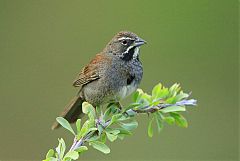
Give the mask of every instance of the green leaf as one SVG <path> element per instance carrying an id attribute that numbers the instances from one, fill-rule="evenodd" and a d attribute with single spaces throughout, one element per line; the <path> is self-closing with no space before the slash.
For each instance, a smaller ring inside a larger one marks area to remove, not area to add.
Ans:
<path id="1" fill-rule="evenodd" d="M 82 105 L 82 111 L 84 114 L 88 114 L 91 110 L 91 106 L 93 106 L 87 102 L 83 102 Z"/>
<path id="2" fill-rule="evenodd" d="M 171 94 L 172 95 L 176 95 L 177 91 L 178 93 L 179 91 L 181 88 L 180 89 L 180 84 L 178 83 L 173 84 L 170 88 L 169 91 Z"/>
<path id="3" fill-rule="evenodd" d="M 158 97 L 160 93 L 162 88 L 162 84 L 161 83 L 157 84 L 153 89 L 152 92 L 152 96 L 154 99 L 158 98 Z"/>
<path id="4" fill-rule="evenodd" d="M 132 99 L 134 103 L 137 101 L 139 94 L 139 92 L 137 91 L 135 91 L 132 96 Z"/>
<path id="5" fill-rule="evenodd" d="M 189 94 L 185 93 L 184 94 L 182 90 L 175 98 L 176 98 L 176 101 L 182 101 L 180 100 L 185 99 L 189 97 Z"/>
<path id="6" fill-rule="evenodd" d="M 171 96 L 173 97 L 169 97 L 165 102 L 169 104 L 175 104 L 176 103 L 176 99 L 175 96 Z"/>
<path id="7" fill-rule="evenodd" d="M 87 133 L 96 131 L 99 130 L 95 127 L 91 127 L 93 128 L 89 128 L 87 132 Z"/>
<path id="8" fill-rule="evenodd" d="M 131 131 L 127 130 L 123 128 L 117 128 L 114 130 L 118 130 L 120 132 L 118 134 L 128 135 L 132 135 Z"/>
<path id="9" fill-rule="evenodd" d="M 124 123 L 120 122 L 120 126 L 125 129 L 130 131 L 131 130 L 135 129 L 136 127 L 137 129 L 138 123 L 135 121 L 133 121 L 129 123 Z"/>
<path id="10" fill-rule="evenodd" d="M 94 135 L 92 136 L 88 139 L 87 140 L 88 142 L 95 141 L 101 138 L 100 137 L 99 135 Z M 101 137 L 103 135 L 102 133 Z"/>
<path id="11" fill-rule="evenodd" d="M 125 136 L 127 136 L 132 135 L 131 131 L 127 130 L 123 128 L 118 128 L 116 129 L 120 131 L 118 134 L 118 138 L 122 140 L 123 140 Z"/>
<path id="12" fill-rule="evenodd" d="M 122 114 L 120 118 L 119 118 L 117 122 L 120 122 L 125 121 L 131 119 L 131 118 L 123 114 Z"/>
<path id="13" fill-rule="evenodd" d="M 117 129 L 107 128 L 105 131 L 112 134 L 116 135 L 120 133 L 120 130 Z"/>
<path id="14" fill-rule="evenodd" d="M 108 123 L 108 127 L 114 123 L 118 121 L 118 118 L 119 120 L 122 116 L 122 114 L 116 114 L 114 115 L 113 115 L 109 124 Z"/>
<path id="15" fill-rule="evenodd" d="M 112 142 L 116 140 L 117 139 L 117 135 L 111 134 L 113 133 L 106 132 L 107 138 Z"/>
<path id="16" fill-rule="evenodd" d="M 153 130 L 152 123 L 154 119 L 155 118 L 152 118 L 149 123 L 148 126 L 148 136 L 151 137 L 153 136 Z"/>
<path id="17" fill-rule="evenodd" d="M 46 157 L 47 158 L 53 157 L 55 153 L 53 149 L 51 149 L 47 152 Z"/>
<path id="18" fill-rule="evenodd" d="M 103 133 L 102 134 L 100 137 L 99 141 L 103 143 L 105 143 L 107 139 L 106 133 L 105 132 Z"/>
<path id="19" fill-rule="evenodd" d="M 160 115 L 160 113 L 154 113 L 154 115 L 156 122 L 158 130 L 159 133 L 163 127 L 163 125 Z"/>
<path id="20" fill-rule="evenodd" d="M 138 96 L 138 97 L 135 103 L 139 103 L 141 107 L 143 107 L 150 104 L 148 103 L 152 101 L 152 100 L 151 96 L 146 93 L 145 93 L 140 89 L 138 89 L 137 92 L 139 93 Z"/>
<path id="21" fill-rule="evenodd" d="M 108 139 L 112 142 L 116 140 L 118 136 L 118 135 L 120 132 L 120 130 L 112 129 L 106 129 L 106 134 Z"/>
<path id="22" fill-rule="evenodd" d="M 80 157 L 79 156 L 78 152 L 74 151 L 70 151 L 65 155 L 64 159 L 66 160 L 67 159 L 71 159 L 76 160 Z"/>
<path id="23" fill-rule="evenodd" d="M 124 109 L 123 113 L 124 112 L 125 112 L 129 110 L 129 109 L 133 109 L 134 108 L 141 105 L 140 103 L 133 103 L 131 104 L 125 108 Z"/>
<path id="24" fill-rule="evenodd" d="M 175 119 L 173 117 L 169 116 L 167 117 L 165 117 L 164 120 L 166 122 L 170 125 L 173 125 L 175 123 Z"/>
<path id="25" fill-rule="evenodd" d="M 89 145 L 94 146 L 92 147 L 106 154 L 110 153 L 110 151 L 109 147 L 105 144 L 101 142 L 97 141 L 93 141 L 89 143 L 91 144 Z"/>
<path id="26" fill-rule="evenodd" d="M 65 142 L 62 138 L 59 140 L 60 146 L 61 144 L 60 149 L 60 153 L 62 159 L 63 157 L 66 149 L 66 145 Z"/>
<path id="27" fill-rule="evenodd" d="M 143 93 L 141 97 L 141 99 L 146 99 L 149 103 L 152 99 L 151 96 L 149 94 L 145 93 Z"/>
<path id="28" fill-rule="evenodd" d="M 77 151 L 79 153 L 81 153 L 88 150 L 89 149 L 85 146 L 81 146 L 78 148 L 74 150 Z"/>
<path id="29" fill-rule="evenodd" d="M 59 155 L 59 158 L 62 159 L 64 155 L 66 147 L 64 140 L 61 138 L 62 139 L 58 139 L 59 143 L 56 149 L 56 151 Z"/>
<path id="30" fill-rule="evenodd" d="M 103 129 L 102 125 L 97 124 L 98 134 L 99 135 L 101 135 L 103 130 Z"/>
<path id="31" fill-rule="evenodd" d="M 111 108 L 107 108 L 107 109 L 104 113 L 103 119 L 105 120 L 110 116 L 111 112 Z"/>
<path id="32" fill-rule="evenodd" d="M 81 119 L 77 119 L 76 124 L 77 130 L 77 134 L 79 134 L 81 130 Z"/>
<path id="33" fill-rule="evenodd" d="M 123 140 L 125 136 L 124 134 L 119 134 L 117 137 L 121 140 Z"/>
<path id="34" fill-rule="evenodd" d="M 161 113 L 163 112 L 159 111 L 155 113 L 160 119 L 164 119 L 166 117 Z"/>
<path id="35" fill-rule="evenodd" d="M 172 113 L 174 112 L 170 113 L 170 117 L 171 115 L 175 120 L 176 124 L 181 127 L 187 128 L 188 127 L 188 123 L 186 119 L 181 115 L 177 113 Z"/>
<path id="36" fill-rule="evenodd" d="M 137 113 L 136 112 L 132 110 L 128 110 L 127 112 L 126 110 L 127 115 L 131 117 L 135 116 Z"/>
<path id="37" fill-rule="evenodd" d="M 110 111 L 112 114 L 119 113 L 120 110 L 119 109 L 120 105 L 116 103 L 111 103 L 106 107 L 108 108 L 112 111 Z"/>
<path id="38" fill-rule="evenodd" d="M 168 88 L 163 87 L 162 89 L 158 94 L 157 98 L 161 98 L 161 99 L 165 98 L 169 95 L 169 91 Z"/>
<path id="39" fill-rule="evenodd" d="M 101 114 L 102 112 L 101 108 L 99 107 L 101 106 L 96 106 L 96 112 L 97 114 Z"/>
<path id="40" fill-rule="evenodd" d="M 175 112 L 182 111 L 186 111 L 186 108 L 183 106 L 171 106 L 164 108 L 160 110 L 160 111 L 164 113 Z"/>
<path id="41" fill-rule="evenodd" d="M 88 115 L 90 118 L 94 118 L 96 114 L 95 115 L 95 110 L 93 106 L 89 103 L 87 102 L 83 102 L 82 107 L 82 109 L 83 113 L 88 114 Z"/>
<path id="42" fill-rule="evenodd" d="M 79 139 L 87 133 L 90 127 L 89 124 L 89 120 L 87 120 L 83 125 L 80 132 L 77 136 L 78 140 Z"/>
<path id="43" fill-rule="evenodd" d="M 142 94 L 144 93 L 142 89 L 137 89 L 133 95 L 133 99 L 134 103 L 138 102 L 141 97 Z"/>
<path id="44" fill-rule="evenodd" d="M 144 107 L 149 106 L 150 102 L 149 100 L 144 97 L 141 97 L 139 100 L 140 106 L 136 108 L 142 109 L 140 108 L 146 108 Z M 134 109 L 136 109 L 135 107 Z"/>
<path id="45" fill-rule="evenodd" d="M 125 136 L 127 136 L 132 135 L 131 131 L 127 130 L 123 128 L 118 128 L 116 129 L 120 131 L 118 134 L 118 138 L 122 140 L 123 140 Z"/>
<path id="46" fill-rule="evenodd" d="M 76 135 L 74 131 L 69 123 L 65 118 L 61 117 L 57 117 L 56 119 L 59 124 L 63 127 L 68 130 L 74 135 Z"/>
<path id="47" fill-rule="evenodd" d="M 149 105 L 154 106 L 156 106 L 162 102 L 162 100 L 160 99 L 153 99 L 151 104 Z"/>

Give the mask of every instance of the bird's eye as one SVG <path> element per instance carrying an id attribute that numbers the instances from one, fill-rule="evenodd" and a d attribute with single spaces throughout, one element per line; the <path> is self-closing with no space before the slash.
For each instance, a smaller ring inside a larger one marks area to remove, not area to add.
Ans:
<path id="1" fill-rule="evenodd" d="M 127 41 L 125 40 L 123 40 L 122 43 L 123 45 L 127 45 Z"/>

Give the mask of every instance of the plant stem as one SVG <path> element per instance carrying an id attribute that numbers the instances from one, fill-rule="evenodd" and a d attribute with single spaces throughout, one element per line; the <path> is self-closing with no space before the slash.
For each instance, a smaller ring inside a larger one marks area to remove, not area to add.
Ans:
<path id="1" fill-rule="evenodd" d="M 141 109 L 130 109 L 125 112 L 127 114 L 131 112 L 140 113 L 147 113 L 145 114 L 153 113 L 157 111 L 165 108 L 171 106 L 196 106 L 196 102 L 198 102 L 194 99 L 189 99 L 191 100 L 184 99 L 184 100 L 176 102 L 175 104 L 167 104 L 161 103 L 155 106 L 147 106 Z M 92 136 L 96 134 L 95 132 L 90 132 L 88 133 L 80 139 L 78 141 L 76 137 L 75 137 L 72 145 L 69 151 L 73 151 L 80 147 L 81 146 L 83 146 L 85 141 L 92 137 Z M 96 119 L 95 123 L 95 127 L 99 126 L 100 125 L 104 128 L 106 128 L 109 124 L 111 120 L 106 121 L 104 124 L 100 121 L 102 119 L 98 118 L 100 119 Z M 126 116 L 130 117 L 129 115 Z"/>

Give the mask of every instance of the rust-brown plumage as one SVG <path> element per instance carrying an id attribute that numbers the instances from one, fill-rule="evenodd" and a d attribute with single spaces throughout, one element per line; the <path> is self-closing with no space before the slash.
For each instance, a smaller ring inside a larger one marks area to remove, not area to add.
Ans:
<path id="1" fill-rule="evenodd" d="M 100 78 L 100 74 L 99 70 L 101 69 L 99 67 L 100 63 L 104 60 L 105 62 L 107 58 L 108 59 L 105 55 L 101 54 L 97 54 L 93 60 L 86 66 L 82 69 L 77 79 L 73 82 L 73 86 L 78 87 L 86 84 L 91 82 L 92 81 L 93 81 Z"/>

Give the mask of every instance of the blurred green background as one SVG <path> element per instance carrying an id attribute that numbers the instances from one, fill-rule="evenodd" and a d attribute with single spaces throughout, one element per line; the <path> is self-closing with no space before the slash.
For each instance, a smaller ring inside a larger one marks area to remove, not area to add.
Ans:
<path id="1" fill-rule="evenodd" d="M 142 47 L 141 57 L 144 67 L 144 77 L 140 87 L 147 92 L 156 84 L 161 81 L 167 87 L 178 81 L 185 91 L 193 92 L 192 97 L 198 99 L 198 107 L 190 109 L 185 115 L 189 121 L 189 128 L 185 129 L 167 126 L 160 134 L 155 133 L 152 139 L 147 137 L 147 128 L 148 116 L 137 117 L 140 125 L 132 137 L 128 137 L 123 141 L 119 141 L 109 144 L 112 150 L 109 155 L 105 155 L 95 150 L 90 150 L 82 156 L 82 160 L 140 160 L 163 161 L 172 160 L 191 161 L 210 160 L 223 161 L 238 160 L 238 130 L 239 126 L 238 117 L 238 77 L 239 71 L 238 60 L 238 1 L 234 0 L 155 0 L 87 1 L 73 0 L 69 1 L 57 0 L 38 0 L 33 1 L 25 0 L 0 0 L 0 136 L 0 160 L 38 160 L 43 159 L 48 149 L 56 146 L 58 137 L 62 137 L 67 141 L 67 145 L 71 144 L 72 136 L 62 129 L 51 132 L 50 127 L 55 118 L 77 91 L 70 85 L 80 70 L 97 52 L 101 51 L 114 34 L 121 30 L 131 30 L 149 42 L 147 46 Z"/>

